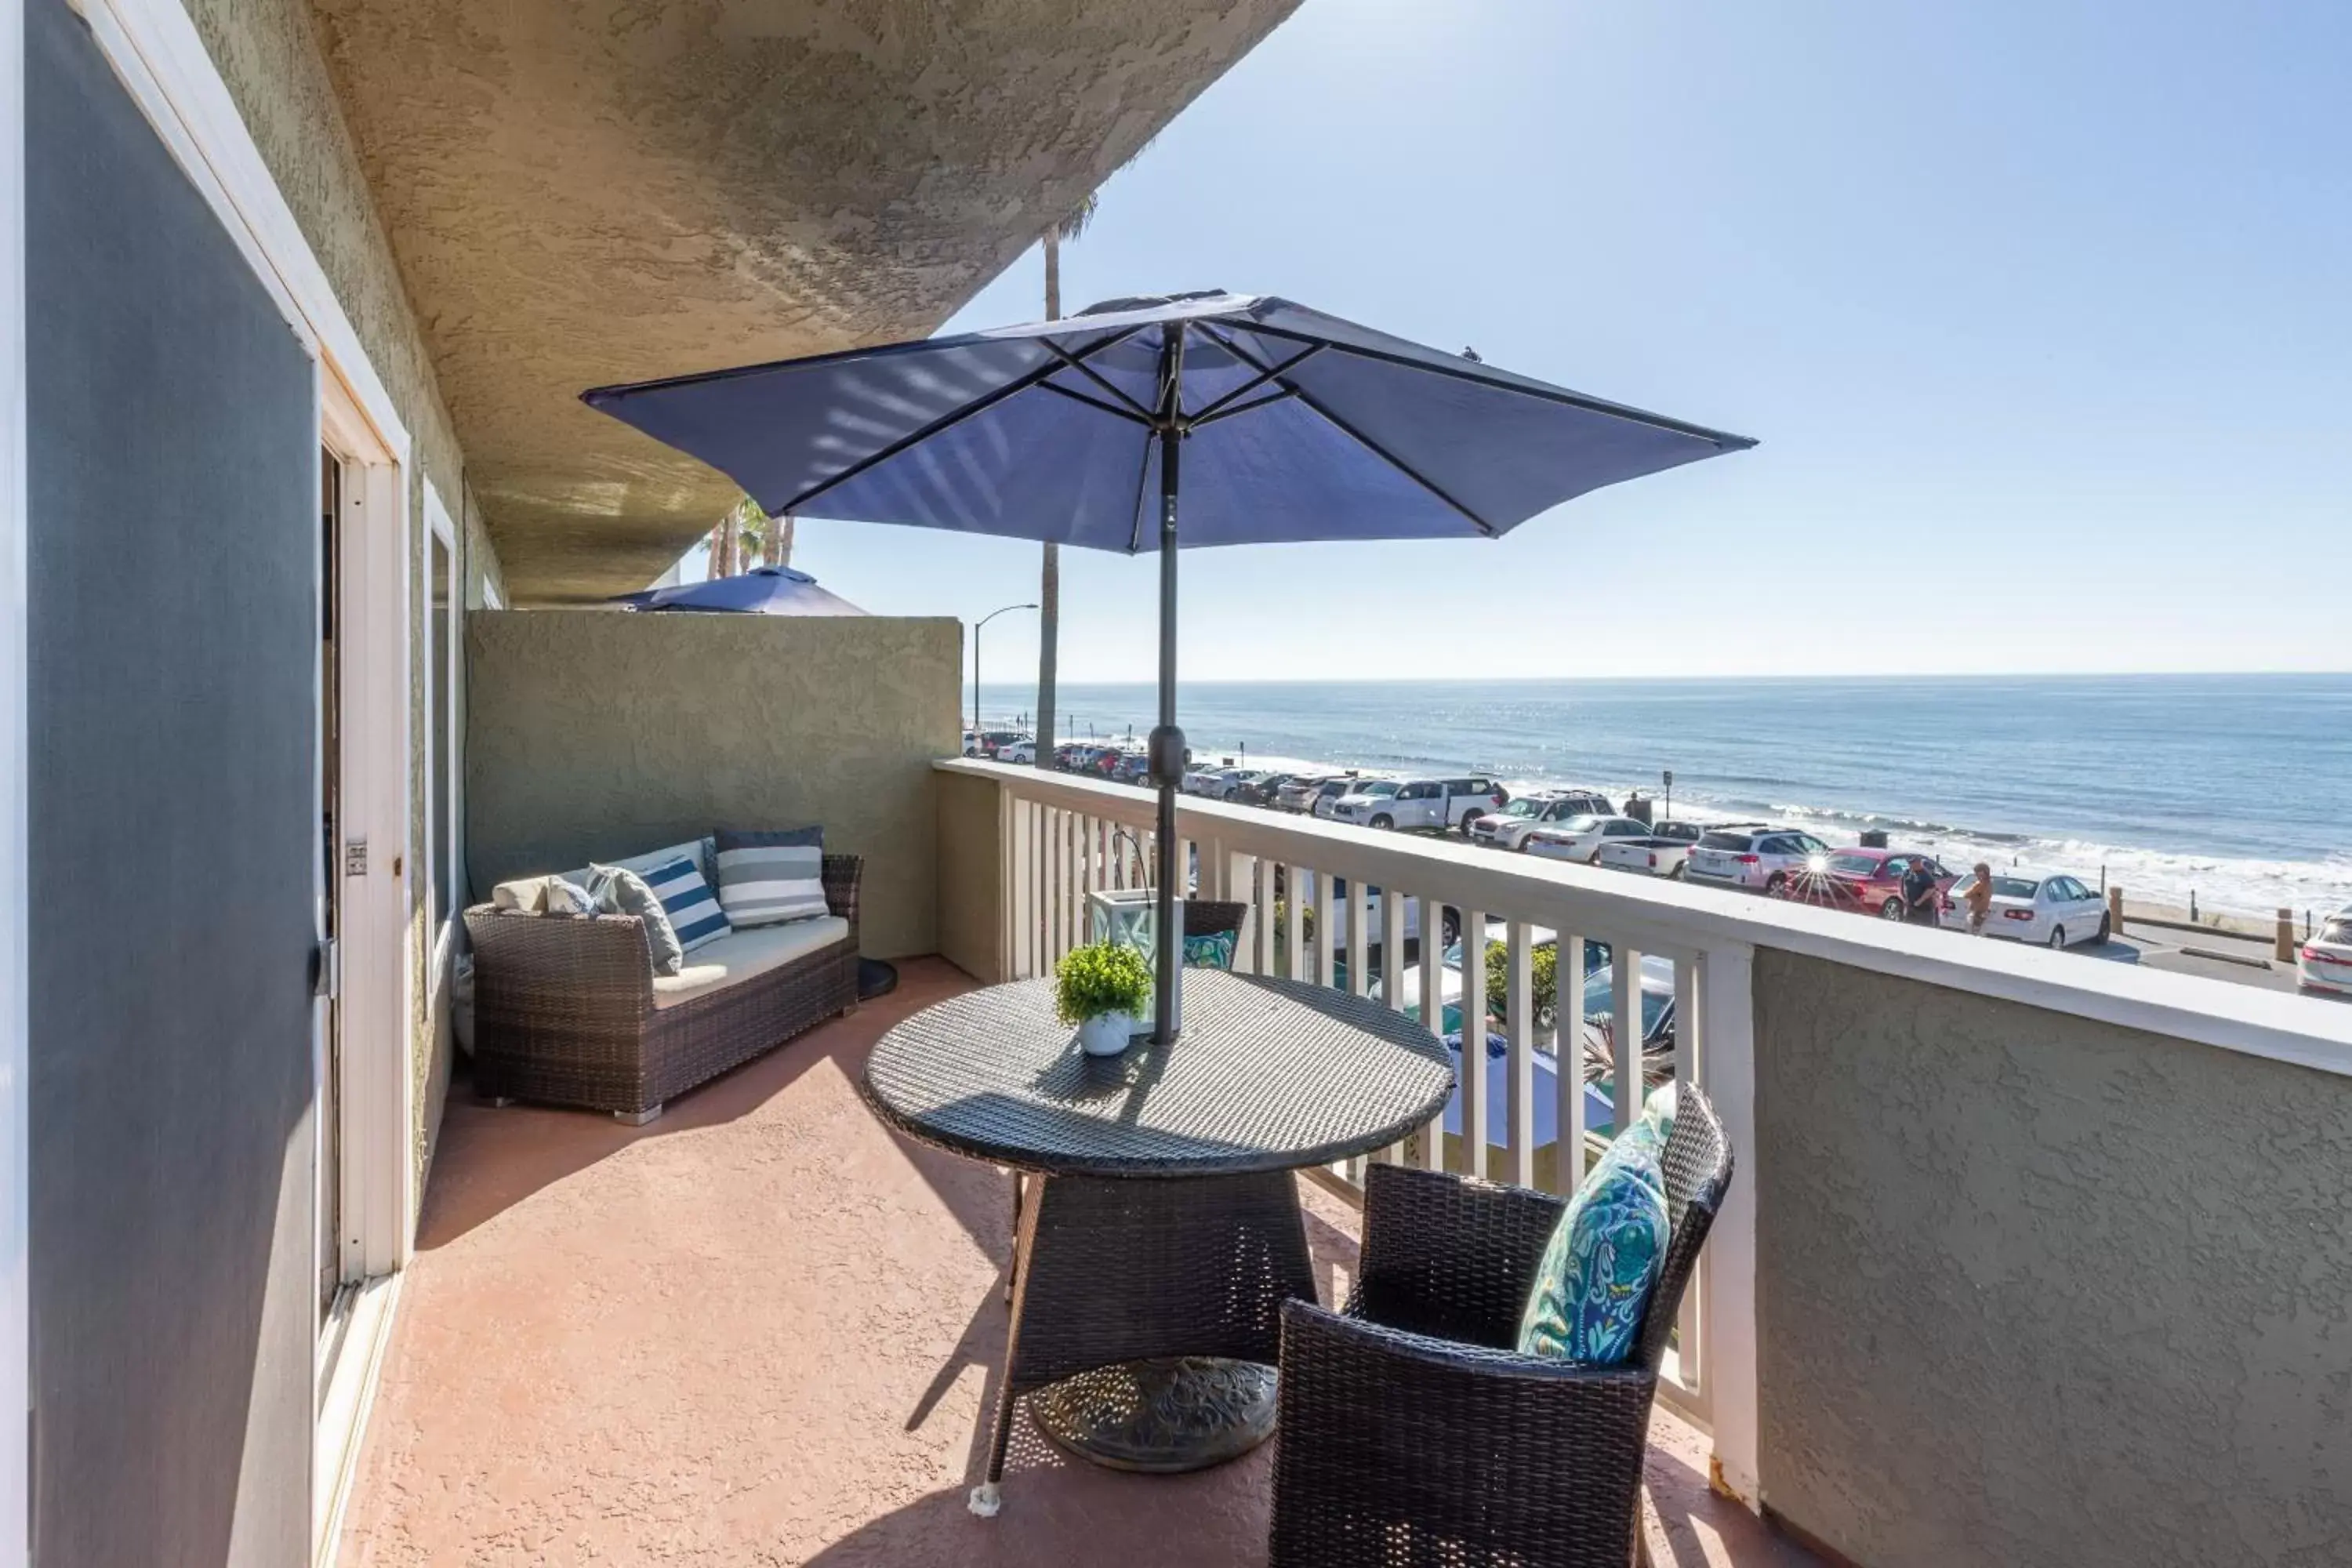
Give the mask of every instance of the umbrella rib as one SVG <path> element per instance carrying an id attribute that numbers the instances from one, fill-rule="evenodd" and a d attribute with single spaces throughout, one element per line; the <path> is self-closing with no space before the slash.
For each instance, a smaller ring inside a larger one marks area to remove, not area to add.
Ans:
<path id="1" fill-rule="evenodd" d="M 1484 518 L 1381 444 L 1324 405 L 1309 393 L 1278 374 L 1274 377 L 1277 384 L 1321 417 L 1466 519 L 1484 537 L 1496 537 L 1498 531 Z M 1242 361 L 1263 369 L 1258 361 L 1224 334 L 1204 326 L 1202 330 Z"/>
<path id="2" fill-rule="evenodd" d="M 1114 342 L 1122 341 L 1139 328 L 1131 330 L 1089 348 L 1085 354 L 1074 356 L 1046 337 L 1038 340 L 1069 367 L 1078 371 L 1128 406 L 1139 418 L 1149 424 L 1153 413 L 1085 363 L 1086 358 Z"/>
<path id="3" fill-rule="evenodd" d="M 1279 364 L 1265 370 L 1246 383 L 1214 399 L 1189 417 L 1189 423 L 1197 425 L 1208 422 L 1221 410 L 1293 368 L 1319 351 L 1322 345 L 1314 343 Z"/>
<path id="4" fill-rule="evenodd" d="M 1041 388 L 1107 413 L 1129 423 L 1149 426 L 1150 421 L 1138 415 L 1087 394 L 1046 379 L 1037 384 Z"/>
<path id="5" fill-rule="evenodd" d="M 1070 356 L 1050 342 L 1045 345 L 1061 359 L 1045 363 L 1004 385 L 971 401 L 862 458 L 820 484 L 802 491 L 772 509 L 772 514 L 802 510 L 808 502 L 929 438 L 1042 382 L 1060 370 Z M 1112 337 L 1087 351 L 1090 353 L 1130 335 L 1141 328 L 1133 328 Z"/>
<path id="6" fill-rule="evenodd" d="M 1730 434 L 1559 388 L 1517 384 L 1463 368 L 1353 344 L 1335 342 L 1252 321 L 1245 329 L 1251 332 L 1292 342 L 1317 344 L 1338 353 L 1395 365 L 1594 413 L 1600 413 L 1709 442 L 1723 449 L 1747 449 L 1758 444 L 1755 438 Z"/>

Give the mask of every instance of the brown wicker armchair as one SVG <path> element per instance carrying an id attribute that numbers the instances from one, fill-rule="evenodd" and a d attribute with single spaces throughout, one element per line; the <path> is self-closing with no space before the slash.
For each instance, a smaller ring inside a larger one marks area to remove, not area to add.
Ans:
<path id="1" fill-rule="evenodd" d="M 1633 1363 L 1598 1369 L 1516 1352 L 1518 1321 L 1563 1200 L 1535 1192 L 1382 1163 L 1369 1167 L 1359 1282 L 1343 1315 L 1297 1300 L 1285 1304 L 1270 1560 L 1275 1568 L 1371 1563 L 1529 1564 L 1622 1568 L 1633 1560 L 1647 1429 L 1659 1367 L 1691 1270 L 1731 1177 L 1732 1152 L 1705 1096 L 1685 1084 L 1664 1163 L 1674 1230 L 1645 1313 Z"/>
<path id="2" fill-rule="evenodd" d="M 605 1111 L 635 1124 L 650 1121 L 668 1100 L 857 1004 L 857 900 L 863 861 L 855 856 L 825 856 L 821 872 L 831 913 L 849 922 L 845 937 L 772 969 L 658 1008 L 642 921 L 633 916 L 549 917 L 474 905 L 464 917 L 476 955 L 473 1063 L 477 1090 L 494 1101 L 519 1100 Z"/>

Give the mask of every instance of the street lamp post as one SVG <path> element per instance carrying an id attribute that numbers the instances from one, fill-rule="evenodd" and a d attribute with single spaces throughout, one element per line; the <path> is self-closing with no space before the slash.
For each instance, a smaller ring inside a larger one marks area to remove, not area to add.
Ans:
<path id="1" fill-rule="evenodd" d="M 981 713 L 981 632 L 987 623 L 1000 615 L 1017 610 L 1036 610 L 1040 606 L 1034 602 L 1003 606 L 981 618 L 973 626 L 973 723 L 974 744 L 979 746 L 982 729 Z"/>

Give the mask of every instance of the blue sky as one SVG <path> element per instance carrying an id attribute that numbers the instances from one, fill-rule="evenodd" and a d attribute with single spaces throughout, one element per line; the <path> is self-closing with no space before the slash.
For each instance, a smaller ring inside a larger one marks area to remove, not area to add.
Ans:
<path id="1" fill-rule="evenodd" d="M 1096 226 L 1064 256 L 1066 308 L 1118 294 L 1209 287 L 1273 293 L 1601 395 L 1759 437 L 1759 448 L 1604 491 L 1531 522 L 1501 541 L 1267 547 L 1186 553 L 1181 640 L 1186 679 L 2316 668 L 2352 666 L 2352 5 L 1976 0 L 1965 5 L 1601 4 L 1537 0 L 1311 0 L 1105 186 Z M 1036 596 L 1036 545 L 803 519 L 795 563 L 876 613 L 963 616 Z M 1153 562 L 1065 552 L 1063 679 L 1148 679 L 1153 668 Z M 949 331 L 1035 319 L 1043 310 L 1034 249 L 969 303 Z M 1007 615 L 988 628 L 991 679 L 1035 666 L 1034 616 Z"/>

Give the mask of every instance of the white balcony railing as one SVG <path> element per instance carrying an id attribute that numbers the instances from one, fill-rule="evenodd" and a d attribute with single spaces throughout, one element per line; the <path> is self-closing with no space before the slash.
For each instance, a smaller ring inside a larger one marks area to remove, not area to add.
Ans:
<path id="1" fill-rule="evenodd" d="M 2269 991 L 1578 866 L 1188 798 L 1177 814 L 1197 897 L 1238 900 L 1251 906 L 1239 963 L 1255 972 L 1335 978 L 1401 1001 L 1406 930 L 1447 909 L 1465 938 L 1461 1016 L 1475 1021 L 1488 1011 L 1480 934 L 1505 945 L 1501 1030 L 1507 1041 L 1498 1088 L 1481 1071 L 1463 1075 L 1459 1140 L 1425 1133 L 1381 1157 L 1435 1162 L 1495 1179 L 1565 1190 L 1583 1171 L 1588 1117 L 1576 1050 L 1566 1072 L 1549 1073 L 1529 996 L 1534 931 L 1557 931 L 1564 1027 L 1579 1028 L 1580 943 L 1609 944 L 1609 1121 L 1622 1126 L 1635 1093 L 1641 958 L 1671 963 L 1675 1013 L 1670 1072 L 1704 1089 L 1724 1119 L 1739 1166 L 1685 1311 L 1663 1396 L 1711 1432 L 1718 1481 L 1741 1497 L 1757 1500 L 1759 1174 L 1803 1151 L 1760 1144 L 1757 1111 L 1759 1052 L 1780 1073 L 1779 1036 L 1759 1039 L 1758 952 L 1770 952 L 1781 1005 L 1818 1010 L 1819 994 L 1792 998 L 1785 953 L 1827 962 L 1803 984 L 1869 992 L 1871 973 L 1941 988 L 1974 1026 L 2059 1041 L 2066 1030 L 2026 1014 L 1987 1013 L 1987 1003 L 2010 1004 L 2352 1078 L 2352 1009 Z M 1039 974 L 1086 935 L 1086 893 L 1099 887 L 1141 886 L 1150 859 L 1153 799 L 1137 788 L 982 762 L 942 762 L 942 868 L 956 862 L 956 935 L 968 967 L 1012 977 Z M 1415 943 L 1423 997 L 1443 995 L 1442 942 Z M 1537 1094 L 1549 1092 L 1560 1137 L 1537 1142 Z M 1846 1047 L 1864 1077 L 1880 1043 L 1864 1035 Z M 1310 922 L 1276 917 L 1295 889 L 1317 917 Z M 1771 1028 L 1803 1037 L 1808 1018 L 1773 1013 Z M 993 820 L 995 854 L 972 843 Z M 1774 1255 L 1778 1269 L 1819 1266 Z M 1951 1048 L 1965 1054 L 1973 1037 L 1957 1033 Z M 1331 1172 L 1341 1187 L 1359 1172 Z"/>

